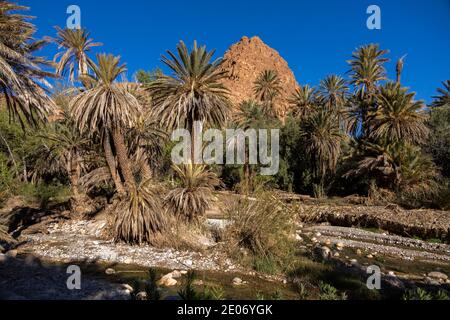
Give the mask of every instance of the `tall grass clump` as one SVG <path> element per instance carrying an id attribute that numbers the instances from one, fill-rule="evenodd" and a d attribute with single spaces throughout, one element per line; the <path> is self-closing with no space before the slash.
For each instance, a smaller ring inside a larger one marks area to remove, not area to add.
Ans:
<path id="1" fill-rule="evenodd" d="M 262 192 L 254 198 L 243 197 L 231 203 L 225 209 L 225 213 L 231 223 L 224 232 L 224 238 L 230 243 L 229 248 L 231 256 L 244 263 L 249 264 L 258 271 L 270 273 L 275 273 L 286 270 L 292 264 L 294 252 L 294 245 L 293 234 L 295 229 L 290 212 L 284 208 L 279 200 L 270 192 Z"/>

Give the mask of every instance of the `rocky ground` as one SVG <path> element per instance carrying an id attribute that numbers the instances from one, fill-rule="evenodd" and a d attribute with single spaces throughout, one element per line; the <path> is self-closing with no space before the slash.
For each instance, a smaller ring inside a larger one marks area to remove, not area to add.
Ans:
<path id="1" fill-rule="evenodd" d="M 159 267 L 171 269 L 188 269 L 229 271 L 238 269 L 220 250 L 205 250 L 205 252 L 199 252 L 183 250 L 178 250 L 170 248 L 164 249 L 156 248 L 148 245 L 136 246 L 131 246 L 121 243 L 115 243 L 112 239 L 106 240 L 101 237 L 102 232 L 107 222 L 100 220 L 89 221 L 81 220 L 54 224 L 50 226 L 47 233 L 38 233 L 24 236 L 24 242 L 19 248 L 20 253 L 31 253 L 39 257 L 64 262 L 76 261 L 132 264 L 147 267 Z"/>
<path id="2" fill-rule="evenodd" d="M 37 220 L 27 228 L 21 228 L 15 249 L 0 255 L 0 299 L 130 299 L 129 287 L 109 282 L 104 279 L 92 277 L 83 282 L 85 289 L 81 292 L 67 290 L 65 282 L 67 278 L 65 271 L 53 266 L 42 266 L 35 258 L 64 265 L 76 262 L 92 265 L 97 264 L 138 266 L 142 268 L 153 267 L 174 270 L 202 270 L 227 274 L 239 273 L 245 277 L 260 276 L 267 280 L 286 281 L 280 277 L 265 277 L 244 269 L 229 259 L 220 244 L 211 241 L 205 244 L 205 249 L 199 251 L 177 250 L 172 248 L 162 249 L 149 246 L 131 246 L 115 242 L 105 237 L 106 220 L 100 217 L 90 220 L 80 220 L 66 219 L 65 215 L 43 214 L 36 211 Z M 391 287 L 410 288 L 417 284 L 450 289 L 450 246 L 438 239 L 434 239 L 438 243 L 397 235 L 408 230 L 434 230 L 434 235 L 445 238 L 448 234 L 450 221 L 446 212 L 428 211 L 422 214 L 419 210 L 401 211 L 397 216 L 393 214 L 393 209 L 384 209 L 362 206 L 327 206 L 316 204 L 311 206 L 303 204 L 295 237 L 304 253 L 318 260 L 327 261 L 347 270 L 364 275 L 368 266 L 373 265 L 381 266 L 383 281 Z M 216 212 L 208 221 L 209 225 L 219 229 L 229 223 Z M 368 230 L 357 228 L 367 226 L 381 228 Z M 166 280 L 173 284 L 176 277 L 169 276 Z M 105 268 L 98 273 L 115 272 Z"/>
<path id="3" fill-rule="evenodd" d="M 325 222 L 335 226 L 377 228 L 388 231 L 391 233 L 406 237 L 419 237 L 425 239 L 438 239 L 446 242 L 450 242 L 450 212 L 446 211 L 430 210 L 405 210 L 396 206 L 388 207 L 357 205 L 347 205 L 318 203 L 316 204 L 300 203 L 295 205 L 295 208 L 302 220 L 311 223 L 320 223 Z"/>

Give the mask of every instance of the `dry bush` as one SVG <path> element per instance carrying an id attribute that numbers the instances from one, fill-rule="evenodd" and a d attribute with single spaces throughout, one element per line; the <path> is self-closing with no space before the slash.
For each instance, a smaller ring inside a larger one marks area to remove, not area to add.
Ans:
<path id="1" fill-rule="evenodd" d="M 396 199 L 396 194 L 392 191 L 387 189 L 379 188 L 373 181 L 370 185 L 366 204 L 372 206 L 384 206 L 389 205 L 395 203 Z"/>
<path id="2" fill-rule="evenodd" d="M 295 226 L 292 219 L 291 211 L 286 209 L 280 201 L 271 192 L 264 192 L 256 196 L 256 200 L 246 197 L 241 198 L 233 201 L 223 211 L 231 222 L 224 232 L 224 240 L 229 242 L 228 247 L 232 256 L 240 259 L 244 262 L 249 259 L 255 269 L 260 271 L 275 272 L 288 268 L 293 259 L 291 259 L 294 252 L 294 246 L 293 235 L 295 230 Z"/>
<path id="3" fill-rule="evenodd" d="M 178 186 L 167 194 L 164 201 L 171 212 L 173 212 L 176 217 L 181 218 L 187 221 L 193 221 L 204 215 L 205 212 L 210 208 L 213 196 L 214 188 L 220 184 L 220 181 L 215 173 L 209 170 L 203 165 L 198 165 L 186 164 L 188 165 L 174 166 L 173 167 L 178 179 Z"/>

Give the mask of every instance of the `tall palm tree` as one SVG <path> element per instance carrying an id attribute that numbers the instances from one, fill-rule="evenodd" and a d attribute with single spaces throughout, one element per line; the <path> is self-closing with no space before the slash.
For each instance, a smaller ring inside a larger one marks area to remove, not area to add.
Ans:
<path id="1" fill-rule="evenodd" d="M 323 106 L 328 110 L 336 113 L 339 122 L 343 130 L 347 131 L 346 111 L 344 108 L 347 102 L 348 87 L 346 81 L 342 77 L 335 75 L 328 75 L 325 79 L 321 80 L 319 87 L 318 94 L 318 99 Z"/>
<path id="2" fill-rule="evenodd" d="M 162 56 L 162 62 L 170 68 L 173 73 L 172 75 L 161 75 L 147 86 L 151 95 L 155 110 L 161 117 L 162 121 L 169 128 L 183 127 L 190 131 L 193 140 L 194 123 L 198 121 L 208 125 L 221 127 L 225 122 L 230 111 L 230 103 L 228 99 L 228 91 L 220 81 L 227 75 L 225 71 L 220 71 L 221 59 L 212 60 L 215 50 L 207 51 L 205 46 L 198 46 L 194 41 L 193 49 L 189 51 L 182 40 L 177 46 L 177 55 L 167 50 L 168 57 Z M 191 147 L 191 161 L 194 161 L 195 148 Z"/>
<path id="3" fill-rule="evenodd" d="M 136 164 L 138 164 L 141 177 L 145 180 L 152 178 L 155 169 L 158 165 L 163 153 L 164 142 L 167 140 L 167 132 L 163 129 L 159 120 L 151 110 L 147 110 L 137 116 L 134 126 L 129 130 L 128 134 L 130 142 L 130 152 L 133 156 Z"/>
<path id="4" fill-rule="evenodd" d="M 46 89 L 51 86 L 46 82 L 46 77 L 53 77 L 54 75 L 41 69 L 41 66 L 49 66 L 51 63 L 43 58 L 34 55 L 34 52 L 42 48 L 45 43 L 44 41 L 34 41 L 33 36 L 36 30 L 35 26 L 28 21 L 29 17 L 16 12 L 29 9 L 7 1 L 0 1 L 0 93 L 4 96 L 8 110 L 13 117 L 17 117 L 23 127 L 25 123 L 36 124 L 40 120 L 45 120 L 49 112 L 53 110 L 54 106 L 53 101 L 48 97 Z"/>
<path id="5" fill-rule="evenodd" d="M 85 168 L 83 158 L 89 148 L 90 140 L 81 135 L 74 125 L 69 115 L 66 112 L 63 119 L 55 123 L 51 131 L 45 133 L 42 137 L 49 142 L 44 146 L 41 158 L 36 169 L 44 173 L 49 170 L 60 171 L 65 174 L 69 179 L 72 192 L 72 198 L 76 205 L 82 198 L 80 191 L 80 181 L 81 175 Z"/>
<path id="6" fill-rule="evenodd" d="M 267 110 L 267 112 L 275 113 L 276 112 L 274 104 L 274 100 L 280 93 L 282 88 L 280 80 L 278 74 L 275 70 L 264 70 L 257 78 L 254 83 L 253 90 L 255 96 L 258 101 L 260 101 Z"/>
<path id="7" fill-rule="evenodd" d="M 423 143 L 428 135 L 428 129 L 425 123 L 426 117 L 422 110 L 425 106 L 423 101 L 414 101 L 415 92 L 407 92 L 407 88 L 401 87 L 399 83 L 390 82 L 380 87 L 380 92 L 377 97 L 378 109 L 374 112 L 369 114 L 370 132 L 370 137 L 377 139 L 388 139 L 392 141 L 405 141 L 411 143 Z"/>
<path id="8" fill-rule="evenodd" d="M 291 106 L 292 112 L 293 117 L 303 118 L 309 116 L 314 110 L 316 106 L 316 90 L 308 85 L 300 86 L 295 90 L 294 94 L 290 97 L 289 102 Z"/>
<path id="9" fill-rule="evenodd" d="M 271 123 L 275 121 L 272 115 L 268 113 L 267 109 L 263 107 L 254 100 L 248 100 L 242 102 L 238 107 L 236 111 L 233 115 L 233 121 L 237 127 L 243 130 L 264 128 L 268 128 L 272 126 Z M 244 192 L 248 192 L 253 190 L 253 179 L 252 168 L 249 162 L 249 150 L 246 145 L 245 152 L 245 157 L 244 161 L 243 170 L 244 181 L 245 185 L 242 186 Z"/>
<path id="10" fill-rule="evenodd" d="M 441 107 L 446 106 L 444 105 L 450 106 L 450 80 L 447 80 L 442 83 L 443 84 L 443 88 L 437 88 L 438 94 L 437 96 L 433 96 L 434 101 L 433 99 L 432 106 L 435 107 Z"/>
<path id="11" fill-rule="evenodd" d="M 75 79 L 75 69 L 78 68 L 78 78 L 88 74 L 89 65 L 93 64 L 87 53 L 94 47 L 100 46 L 103 44 L 93 42 L 93 39 L 89 39 L 89 33 L 84 29 L 61 29 L 60 27 L 56 27 L 57 33 L 57 38 L 49 38 L 49 40 L 57 44 L 60 52 L 55 55 L 54 60 L 57 61 L 56 72 L 59 76 L 64 75 L 68 70 L 69 74 L 69 78 L 72 83 Z"/>
<path id="12" fill-rule="evenodd" d="M 352 57 L 353 59 L 348 61 L 351 69 L 350 72 L 351 83 L 356 87 L 357 91 L 362 97 L 373 96 L 376 92 L 376 87 L 379 81 L 386 80 L 386 70 L 383 65 L 389 60 L 383 56 L 389 52 L 386 50 L 381 50 L 378 44 L 370 44 L 358 48 L 356 52 L 353 53 Z"/>
<path id="13" fill-rule="evenodd" d="M 341 153 L 341 143 L 344 137 L 340 129 L 338 119 L 334 112 L 330 112 L 324 109 L 321 109 L 312 114 L 305 122 L 302 127 L 302 134 L 305 138 L 306 148 L 312 162 L 314 175 L 319 180 L 319 184 L 323 189 L 326 173 L 334 173 L 336 169 L 337 163 Z"/>
<path id="14" fill-rule="evenodd" d="M 79 94 L 71 101 L 70 106 L 73 116 L 81 132 L 91 135 L 100 134 L 103 142 L 105 156 L 113 178 L 119 193 L 123 193 L 123 189 L 120 177 L 117 173 L 117 169 L 119 169 L 126 185 L 130 187 L 135 187 L 135 181 L 128 155 L 128 152 L 124 137 L 125 131 L 133 125 L 136 116 L 141 110 L 141 106 L 135 97 L 121 87 L 115 82 L 118 76 L 126 71 L 126 67 L 124 64 L 120 65 L 120 57 L 115 57 L 111 55 L 97 54 L 98 66 L 93 65 L 93 71 L 96 78 L 94 87 Z M 113 141 L 118 162 L 118 168 L 116 167 L 115 161 L 110 142 L 111 136 Z"/>
<path id="15" fill-rule="evenodd" d="M 349 102 L 348 117 L 349 129 L 355 134 L 366 135 L 368 130 L 367 125 L 367 116 L 368 112 L 376 108 L 375 98 L 378 91 L 379 82 L 387 79 L 385 66 L 383 65 L 389 60 L 383 56 L 389 52 L 386 50 L 381 50 L 378 44 L 369 44 L 359 48 L 352 55 L 353 59 L 348 61 L 350 68 L 349 72 L 351 81 L 349 82 L 355 87 L 355 94 Z"/>
<path id="16" fill-rule="evenodd" d="M 336 75 L 328 75 L 325 79 L 321 80 L 319 87 L 318 94 L 319 98 L 324 106 L 331 110 L 340 111 L 345 104 L 347 96 L 348 87 L 345 80 L 341 77 Z"/>

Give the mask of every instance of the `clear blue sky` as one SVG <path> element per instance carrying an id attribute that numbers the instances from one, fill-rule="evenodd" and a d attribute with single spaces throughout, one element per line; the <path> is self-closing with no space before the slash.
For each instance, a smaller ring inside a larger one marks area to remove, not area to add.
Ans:
<path id="1" fill-rule="evenodd" d="M 100 51 L 120 55 L 129 67 L 128 78 L 138 69 L 152 69 L 161 64 L 160 57 L 167 49 L 173 50 L 180 39 L 191 45 L 194 39 L 210 48 L 217 48 L 217 56 L 222 56 L 226 49 L 245 35 L 249 36 L 258 35 L 269 45 L 277 50 L 287 60 L 299 83 L 316 85 L 322 78 L 331 73 L 343 74 L 348 70 L 347 61 L 356 47 L 369 43 L 379 43 L 382 48 L 389 49 L 392 62 L 387 65 L 390 78 L 395 78 L 395 60 L 407 53 L 402 82 L 418 93 L 418 98 L 428 101 L 442 81 L 450 78 L 450 0 L 409 1 L 405 0 L 347 0 L 343 1 L 305 0 L 239 0 L 216 1 L 196 0 L 150 1 L 144 0 L 110 1 L 94 0 L 18 0 L 20 4 L 31 6 L 31 15 L 36 16 L 34 22 L 38 28 L 38 36 L 55 35 L 54 26 L 64 27 L 67 19 L 66 9 L 69 4 L 77 4 L 82 10 L 82 26 L 88 29 L 95 40 L 104 43 Z M 367 30 L 366 25 L 366 8 L 373 3 L 381 7 L 382 30 Z M 44 49 L 43 54 L 52 58 L 55 47 Z"/>

